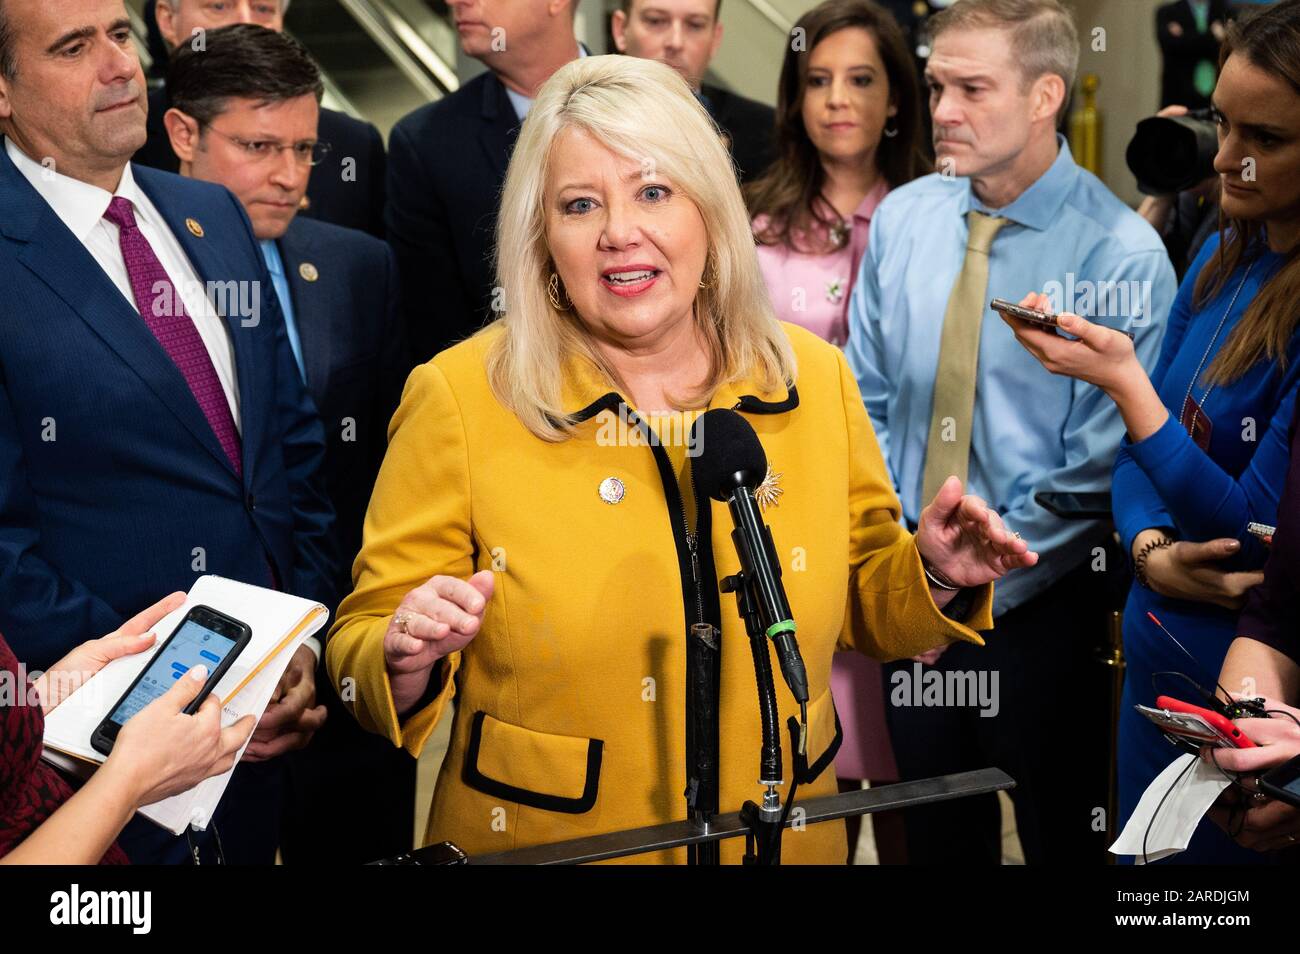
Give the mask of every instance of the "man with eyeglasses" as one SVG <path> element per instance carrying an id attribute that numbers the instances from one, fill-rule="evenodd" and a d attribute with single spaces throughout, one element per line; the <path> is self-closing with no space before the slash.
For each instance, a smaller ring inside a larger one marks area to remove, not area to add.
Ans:
<path id="1" fill-rule="evenodd" d="M 331 508 L 324 491 L 325 432 L 294 359 L 269 272 L 241 205 L 224 188 L 129 163 L 146 138 L 145 85 L 123 0 L 0 0 L 0 317 L 0 631 L 30 669 L 44 669 L 95 632 L 110 631 L 170 591 L 189 590 L 200 575 L 217 575 L 329 603 L 337 586 Z M 272 863 L 278 841 L 278 812 L 286 751 L 303 744 L 326 716 L 314 695 L 319 646 L 297 650 L 255 739 L 249 743 L 207 830 L 193 835 L 202 862 Z M 192 857 L 187 840 L 137 817 L 118 840 L 134 862 L 181 863 Z"/>
<path id="2" fill-rule="evenodd" d="M 312 168 L 301 211 L 306 216 L 350 228 L 362 229 L 380 238 L 384 237 L 384 213 L 386 186 L 386 154 L 382 137 L 374 125 L 337 111 L 320 108 L 319 138 L 330 145 L 330 151 Z M 156 23 L 169 51 L 184 47 L 201 52 L 211 31 L 234 24 L 255 24 L 278 32 L 284 30 L 290 0 L 157 0 Z M 179 171 L 162 118 L 171 102 L 166 84 L 149 93 L 148 141 L 135 157 L 134 162 L 171 172 Z"/>
<path id="3" fill-rule="evenodd" d="M 326 433 L 325 486 L 337 516 L 332 535 L 340 557 L 331 610 L 350 589 L 350 569 L 361 542 L 363 521 L 385 448 L 387 424 L 398 403 L 408 368 L 400 322 L 396 266 L 387 244 L 364 233 L 297 215 L 313 166 L 327 155 L 326 144 L 317 140 L 318 103 L 323 89 L 319 68 L 290 36 L 247 23 L 212 30 L 202 51 L 180 46 L 168 66 L 168 84 L 172 105 L 163 120 L 182 175 L 219 184 L 231 190 L 245 208 L 268 265 L 299 370 L 323 419 Z M 415 761 L 403 751 L 361 729 L 321 679 L 316 684 L 332 714 L 309 748 L 289 758 L 289 796 L 281 830 L 282 855 L 287 863 L 360 863 L 408 851 L 413 837 Z"/>

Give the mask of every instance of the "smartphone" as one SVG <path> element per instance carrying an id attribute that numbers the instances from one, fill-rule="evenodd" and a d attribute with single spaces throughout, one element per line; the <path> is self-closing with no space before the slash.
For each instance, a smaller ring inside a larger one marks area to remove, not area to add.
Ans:
<path id="1" fill-rule="evenodd" d="M 248 625 L 207 606 L 195 605 L 185 616 L 93 733 L 91 742 L 94 750 L 109 755 L 123 725 L 134 715 L 165 692 L 194 666 L 202 664 L 208 666 L 209 676 L 202 689 L 184 711 L 189 714 L 196 712 L 235 660 L 252 639 L 252 631 Z"/>
<path id="2" fill-rule="evenodd" d="M 1035 501 L 1052 514 L 1063 519 L 1094 520 L 1112 518 L 1112 495 L 1108 492 L 1091 492 L 1079 493 L 1040 491 L 1035 494 Z"/>
<path id="3" fill-rule="evenodd" d="M 994 298 L 990 303 L 991 308 L 1005 315 L 1049 329 L 1056 329 L 1058 322 L 1057 315 L 1033 309 L 1027 308 L 999 298 Z"/>
<path id="4" fill-rule="evenodd" d="M 462 865 L 469 863 L 468 855 L 452 842 L 443 842 L 416 849 L 398 856 L 370 863 L 371 865 L 404 866 Z"/>
<path id="5" fill-rule="evenodd" d="M 1266 525 L 1261 523 L 1251 522 L 1247 527 L 1248 532 L 1261 540 L 1266 544 L 1271 546 L 1273 538 L 1276 533 L 1276 527 Z"/>
<path id="6" fill-rule="evenodd" d="M 1157 709 L 1139 705 L 1135 707 L 1139 713 L 1151 721 L 1166 734 L 1189 741 L 1199 746 L 1246 748 L 1255 747 L 1253 742 L 1225 716 L 1207 709 L 1165 696 L 1159 696 L 1156 701 Z"/>
<path id="7" fill-rule="evenodd" d="M 1259 788 L 1272 798 L 1300 807 L 1300 756 L 1268 771 L 1259 777 Z"/>
<path id="8" fill-rule="evenodd" d="M 1039 327 L 1054 331 L 1060 334 L 1058 327 L 1058 315 L 1024 307 L 1002 299 L 995 298 L 990 303 L 990 307 L 1004 315 L 1024 321 Z M 1128 331 L 1120 331 L 1134 341 L 1135 333 Z"/>

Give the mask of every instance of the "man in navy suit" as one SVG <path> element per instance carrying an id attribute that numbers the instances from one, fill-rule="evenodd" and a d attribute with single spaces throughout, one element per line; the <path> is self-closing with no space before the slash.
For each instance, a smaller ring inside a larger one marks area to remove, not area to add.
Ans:
<path id="1" fill-rule="evenodd" d="M 396 267 L 387 244 L 366 234 L 295 215 L 308 185 L 322 84 L 319 69 L 299 43 L 287 36 L 250 23 L 212 30 L 202 51 L 179 47 L 168 68 L 172 105 L 164 120 L 182 174 L 229 187 L 247 211 L 271 273 L 300 370 L 322 417 L 327 437 L 326 486 L 337 515 L 333 536 L 341 559 L 335 585 L 337 600 L 351 590 L 350 567 L 361 545 L 363 519 L 386 446 L 387 425 L 398 403 L 408 367 L 399 315 Z M 413 838 L 415 759 L 386 740 L 363 731 L 321 679 L 321 693 L 331 715 L 311 746 L 289 759 L 290 790 L 282 830 L 282 854 L 286 863 L 364 863 L 410 850 Z"/>
<path id="2" fill-rule="evenodd" d="M 704 83 L 705 73 L 722 44 L 723 26 L 720 18 L 721 0 L 621 0 L 620 7 L 612 13 L 610 26 L 614 44 L 620 52 L 637 57 L 655 59 L 679 71 L 726 136 L 742 183 L 759 177 L 775 158 L 775 114 L 773 108 L 724 88 Z"/>
<path id="3" fill-rule="evenodd" d="M 414 360 L 421 363 L 495 317 L 491 259 L 499 194 L 519 127 L 538 88 L 559 68 L 581 54 L 572 27 L 577 0 L 450 0 L 463 52 L 487 65 L 489 69 L 447 97 L 413 111 L 395 126 L 390 136 L 387 213 L 388 240 L 396 252 L 403 289 L 403 310 Z"/>
<path id="4" fill-rule="evenodd" d="M 320 484 L 325 448 L 323 429 L 295 364 L 283 316 L 245 212 L 228 190 L 128 164 L 145 137 L 145 86 L 122 0 L 0 0 L 0 288 L 4 288 L 0 370 L 0 629 L 29 666 L 47 666 L 93 632 L 109 631 L 168 591 L 185 590 L 202 574 L 216 574 L 326 602 L 333 594 L 332 510 Z M 200 854 L 222 847 L 229 862 L 271 862 L 278 839 L 278 819 L 265 800 L 278 799 L 284 767 L 274 756 L 305 743 L 326 715 L 314 702 L 316 646 L 297 652 L 280 686 L 276 723 L 251 742 L 208 831 L 196 836 Z M 185 842 L 138 818 L 124 832 L 122 843 L 136 861 L 180 861 L 189 856 Z"/>
<path id="5" fill-rule="evenodd" d="M 305 216 L 346 227 L 360 229 L 382 238 L 386 182 L 386 156 L 382 137 L 376 127 L 339 111 L 320 109 L 319 136 L 331 149 L 313 169 L 303 207 Z M 193 43 L 196 30 L 205 33 L 230 24 L 251 23 L 282 31 L 290 0 L 224 0 L 220 5 L 198 0 L 159 0 L 156 11 L 157 27 L 169 50 Z M 133 161 L 169 172 L 179 171 L 162 119 L 169 105 L 168 87 L 163 85 L 149 92 L 148 139 Z"/>

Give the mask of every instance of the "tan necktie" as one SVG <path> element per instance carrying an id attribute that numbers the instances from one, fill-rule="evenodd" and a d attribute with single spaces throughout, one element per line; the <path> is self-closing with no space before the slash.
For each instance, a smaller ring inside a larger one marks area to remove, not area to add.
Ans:
<path id="1" fill-rule="evenodd" d="M 956 475 L 966 484 L 968 472 L 981 333 L 985 311 L 989 269 L 989 251 L 994 237 L 1008 220 L 971 210 L 968 214 L 969 232 L 965 260 L 948 299 L 940 345 L 931 422 L 923 476 L 922 507 L 928 505 L 948 477 Z"/>

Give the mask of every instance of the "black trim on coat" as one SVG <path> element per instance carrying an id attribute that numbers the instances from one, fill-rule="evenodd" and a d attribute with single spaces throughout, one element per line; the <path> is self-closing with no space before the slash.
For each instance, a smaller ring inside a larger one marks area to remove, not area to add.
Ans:
<path id="1" fill-rule="evenodd" d="M 589 739 L 584 793 L 578 798 L 554 796 L 516 787 L 483 775 L 477 767 L 483 724 L 487 713 L 479 709 L 474 715 L 463 770 L 463 783 L 476 790 L 526 806 L 567 814 L 582 814 L 594 807 L 597 797 L 603 750 L 603 739 Z"/>
<path id="2" fill-rule="evenodd" d="M 799 399 L 796 386 L 792 383 L 787 385 L 788 391 L 787 397 L 780 401 L 764 401 L 753 395 L 742 395 L 733 409 L 755 414 L 774 414 L 783 413 L 793 410 L 799 406 Z"/>

